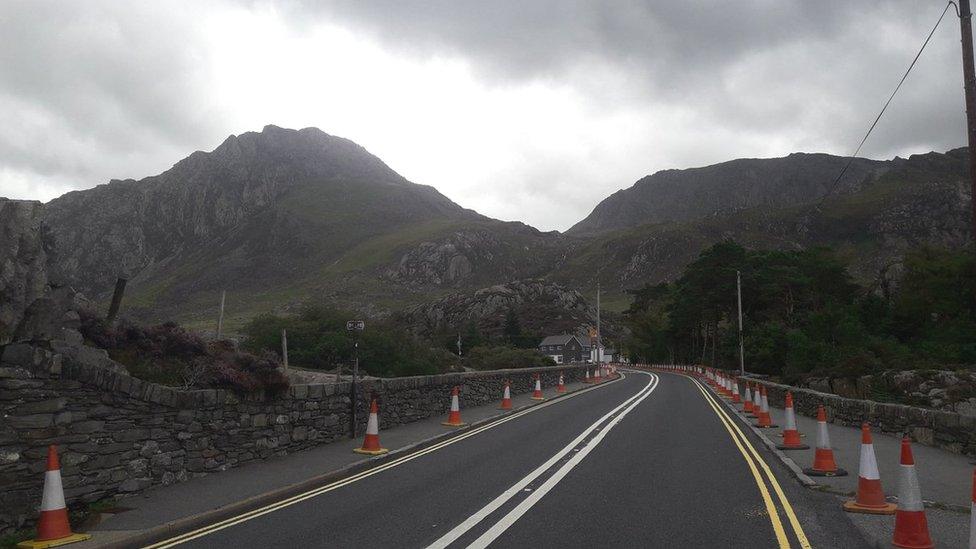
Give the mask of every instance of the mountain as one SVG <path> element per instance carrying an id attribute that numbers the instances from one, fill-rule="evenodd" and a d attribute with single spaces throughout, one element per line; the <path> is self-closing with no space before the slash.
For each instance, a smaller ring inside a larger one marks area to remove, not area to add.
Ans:
<path id="1" fill-rule="evenodd" d="M 819 246 L 831 247 L 847 262 L 854 277 L 862 284 L 882 288 L 899 268 L 901 256 L 910 248 L 928 245 L 962 250 L 971 242 L 970 217 L 971 192 L 968 177 L 968 150 L 957 149 L 944 153 L 928 153 L 883 162 L 865 161 L 847 185 L 821 202 L 823 184 L 832 180 L 837 174 L 822 173 L 823 179 L 808 179 L 813 189 L 802 201 L 798 196 L 787 202 L 780 197 L 751 194 L 757 205 L 729 210 L 719 207 L 701 212 L 697 218 L 645 223 L 635 218 L 628 227 L 605 231 L 583 240 L 567 261 L 549 277 L 554 281 L 572 286 L 601 284 L 610 291 L 609 302 L 625 300 L 625 291 L 645 284 L 673 280 L 703 249 L 720 240 L 732 239 L 752 248 L 801 249 Z M 785 159 L 771 159 L 769 165 L 783 167 L 783 160 L 796 159 L 804 166 L 811 155 L 791 155 Z M 742 188 L 761 184 L 731 181 L 739 170 L 729 172 L 730 186 Z M 799 184 L 780 180 L 779 185 L 794 193 Z M 596 209 L 590 218 L 600 219 Z M 775 184 L 769 192 L 775 194 Z"/>
<path id="2" fill-rule="evenodd" d="M 568 230 L 567 235 L 589 236 L 650 223 L 694 220 L 719 213 L 730 213 L 755 207 L 778 208 L 813 202 L 823 198 L 849 159 L 825 154 L 794 153 L 786 157 L 767 159 L 739 159 L 705 167 L 680 170 L 664 170 L 640 179 L 630 188 L 618 191 L 599 203 L 589 215 Z M 891 168 L 892 161 L 877 161 L 857 158 L 832 191 L 837 194 L 856 192 L 867 182 Z"/>
<path id="3" fill-rule="evenodd" d="M 592 323 L 596 283 L 604 287 L 604 307 L 620 311 L 629 304 L 628 290 L 674 278 L 703 248 L 728 237 L 753 247 L 792 249 L 827 245 L 839 250 L 860 282 L 875 284 L 894 270 L 903 251 L 917 245 L 965 246 L 969 237 L 968 153 L 962 149 L 883 161 L 858 159 L 830 195 L 824 198 L 847 159 L 821 154 L 792 154 L 784 158 L 736 160 L 701 168 L 658 172 L 607 198 L 566 234 L 539 231 L 523 223 L 494 220 L 457 205 L 432 187 L 411 183 L 357 144 L 310 127 L 299 131 L 267 126 L 261 131 L 232 136 L 211 152 L 196 152 L 163 173 L 137 181 L 115 181 L 88 190 L 69 193 L 29 212 L 49 241 L 46 254 L 51 278 L 69 283 L 97 301 L 106 301 L 118 275 L 129 279 L 124 305 L 128 314 L 148 320 L 176 319 L 196 328 L 213 329 L 221 291 L 227 291 L 227 325 L 232 329 L 256 315 L 267 311 L 288 312 L 307 300 L 327 302 L 369 317 L 398 315 L 424 326 L 473 320 L 471 315 L 486 317 L 485 325 L 495 326 L 508 310 L 519 309 L 531 330 L 563 330 L 566 323 Z M 571 293 L 574 297 L 549 318 L 544 314 Z"/>
<path id="4" fill-rule="evenodd" d="M 45 205 L 44 221 L 56 239 L 56 270 L 85 293 L 104 299 L 119 274 L 130 278 L 126 304 L 139 316 L 209 322 L 221 291 L 227 290 L 232 323 L 264 310 L 296 303 L 307 297 L 333 300 L 352 307 L 408 301 L 423 288 L 449 288 L 461 283 L 488 284 L 500 277 L 539 276 L 536 266 L 559 249 L 547 250 L 560 238 L 521 224 L 493 220 L 461 207 L 431 187 L 409 182 L 357 144 L 310 127 L 299 131 L 268 126 L 261 131 L 230 137 L 212 152 L 196 152 L 160 175 L 137 180 L 114 181 L 88 190 L 69 193 Z"/>

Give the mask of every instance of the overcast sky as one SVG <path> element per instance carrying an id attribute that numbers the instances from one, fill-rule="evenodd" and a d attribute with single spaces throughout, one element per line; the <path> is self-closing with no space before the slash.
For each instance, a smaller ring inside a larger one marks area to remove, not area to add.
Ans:
<path id="1" fill-rule="evenodd" d="M 212 150 L 226 137 L 272 124 L 295 128 L 311 126 L 358 142 L 413 182 L 432 185 L 461 205 L 500 219 L 524 221 L 542 229 L 566 229 L 587 214 L 604 197 L 657 170 L 705 165 L 740 157 L 773 157 L 799 151 L 850 154 L 946 5 L 929 0 L 748 0 L 684 1 L 477 0 L 265 2 L 57 2 L 5 0 L 0 4 L 0 196 L 44 200 L 116 179 L 156 175 L 195 150 Z M 959 147 L 965 140 L 958 20 L 951 10 L 861 155 L 880 158 Z"/>

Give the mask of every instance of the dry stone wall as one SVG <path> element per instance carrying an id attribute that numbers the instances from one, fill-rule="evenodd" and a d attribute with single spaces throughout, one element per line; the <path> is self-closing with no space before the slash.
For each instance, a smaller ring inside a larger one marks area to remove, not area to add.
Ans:
<path id="1" fill-rule="evenodd" d="M 795 413 L 816 418 L 818 405 L 823 404 L 827 412 L 828 421 L 849 426 L 858 426 L 868 421 L 876 431 L 899 435 L 907 432 L 918 443 L 936 447 L 955 453 L 976 455 L 976 416 L 898 404 L 842 397 L 834 394 L 775 383 L 750 377 L 750 381 L 760 383 L 766 387 L 770 405 L 782 408 L 785 404 L 785 395 L 788 390 L 793 393 Z M 639 365 L 634 367 L 641 369 L 668 368 L 664 366 Z M 738 372 L 726 372 L 735 376 Z"/>
<path id="2" fill-rule="evenodd" d="M 48 444 L 59 444 L 65 493 L 69 506 L 188 480 L 249 462 L 290 453 L 348 437 L 351 411 L 350 383 L 295 385 L 284 395 L 269 399 L 262 395 L 240 396 L 226 390 L 180 390 L 138 380 L 120 371 L 83 361 L 41 346 L 22 343 L 3 346 L 0 369 L 0 533 L 32 521 L 41 498 L 45 454 Z M 380 427 L 386 428 L 447 413 L 451 387 L 461 386 L 461 406 L 475 406 L 499 400 L 504 379 L 511 379 L 513 394 L 529 392 L 534 374 L 540 373 L 544 387 L 555 386 L 559 372 L 564 372 L 567 382 L 582 378 L 582 367 L 563 367 L 477 372 L 378 380 L 361 383 L 356 406 L 360 434 L 364 428 L 371 394 L 381 402 Z"/>
<path id="3" fill-rule="evenodd" d="M 976 416 L 962 414 L 892 403 L 884 403 L 867 400 L 847 398 L 832 394 L 764 381 L 759 382 L 766 386 L 770 404 L 779 407 L 784 406 L 786 391 L 792 391 L 794 398 L 795 413 L 815 418 L 818 405 L 823 404 L 827 412 L 829 421 L 850 426 L 858 426 L 868 421 L 876 431 L 892 434 L 909 433 L 914 440 L 923 444 L 940 448 L 956 453 L 976 455 Z"/>

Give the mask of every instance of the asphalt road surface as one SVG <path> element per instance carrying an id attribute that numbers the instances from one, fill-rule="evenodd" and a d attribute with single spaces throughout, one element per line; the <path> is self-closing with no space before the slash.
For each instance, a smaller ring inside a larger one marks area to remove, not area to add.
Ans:
<path id="1" fill-rule="evenodd" d="M 533 407 L 404 456 L 378 460 L 371 469 L 266 507 L 162 541 L 150 547 L 517 547 L 806 547 L 853 548 L 867 545 L 833 497 L 800 487 L 781 464 L 712 392 L 687 376 L 626 371 L 624 378 Z"/>

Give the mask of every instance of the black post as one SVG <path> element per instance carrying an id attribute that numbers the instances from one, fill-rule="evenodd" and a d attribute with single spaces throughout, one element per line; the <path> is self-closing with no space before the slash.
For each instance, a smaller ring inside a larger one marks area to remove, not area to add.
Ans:
<path id="1" fill-rule="evenodd" d="M 963 60 L 964 85 L 967 120 L 967 127 L 969 158 L 969 168 L 971 188 L 972 233 L 971 238 L 976 247 L 976 72 L 974 66 L 973 40 L 971 23 L 972 15 L 970 5 L 970 0 L 959 0 L 959 12 L 961 27 L 961 40 Z"/>
<path id="2" fill-rule="evenodd" d="M 112 299 L 106 320 L 108 324 L 112 324 L 115 320 L 118 314 L 125 289 L 127 283 L 127 279 L 120 277 L 117 279 Z"/>

